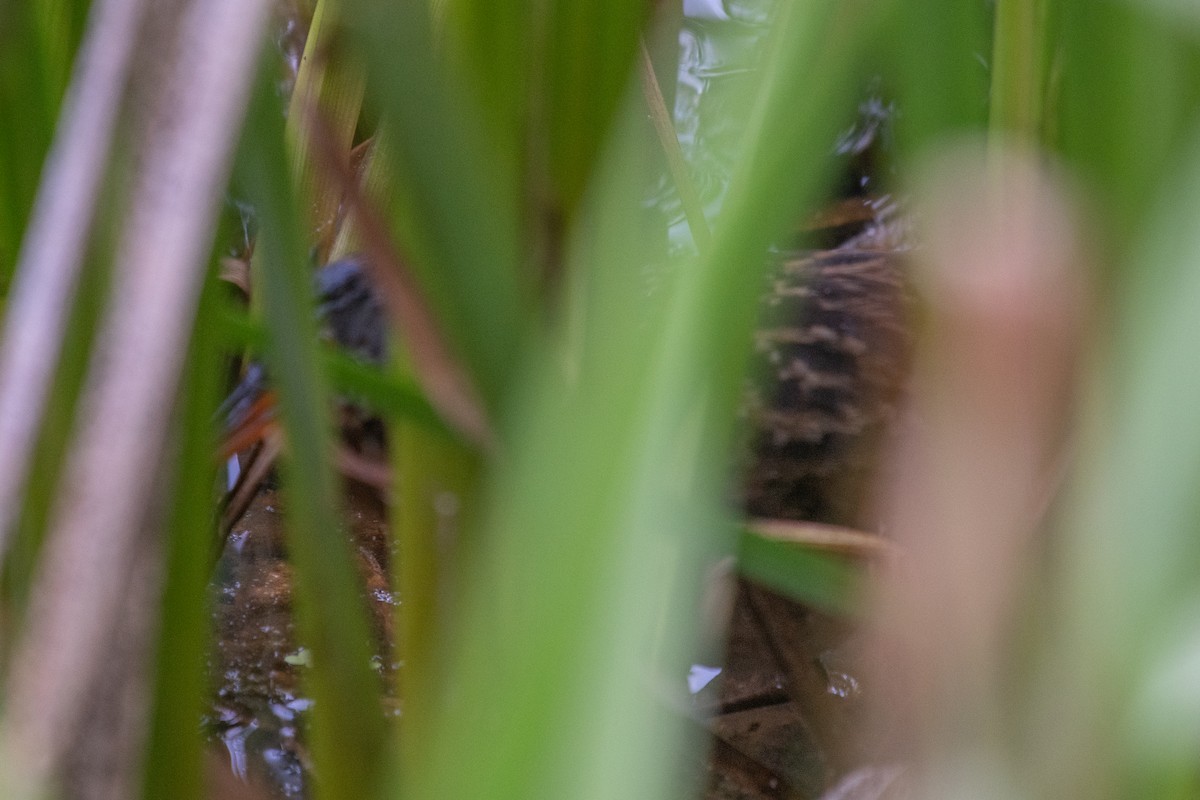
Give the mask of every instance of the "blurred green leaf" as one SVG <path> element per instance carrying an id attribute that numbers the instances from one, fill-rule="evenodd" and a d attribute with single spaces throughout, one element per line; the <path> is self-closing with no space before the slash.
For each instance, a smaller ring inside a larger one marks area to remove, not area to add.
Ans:
<path id="1" fill-rule="evenodd" d="M 1041 636 L 1019 637 L 1023 656 L 1000 666 L 1011 690 L 1012 774 L 985 774 L 987 788 L 1021 786 L 1032 796 L 1192 797 L 1196 790 L 1193 603 L 1200 552 L 1200 426 L 1193 411 L 1200 399 L 1192 353 L 1200 336 L 1200 242 L 1190 218 L 1200 201 L 1200 49 L 1191 6 L 1171 0 L 960 0 L 722 4 L 722 11 L 763 15 L 774 29 L 762 69 L 712 106 L 699 135 L 742 136 L 706 252 L 665 265 L 656 256 L 665 237 L 642 213 L 657 154 L 632 86 L 634 48 L 654 4 L 452 0 L 394 4 L 324 0 L 310 45 L 334 41 L 324 103 L 345 146 L 359 123 L 357 69 L 365 68 L 367 117 L 383 119 L 367 184 L 454 350 L 478 385 L 499 434 L 496 450 L 479 453 L 449 433 L 402 364 L 377 369 L 316 343 L 308 262 L 313 235 L 302 197 L 319 181 L 301 140 L 288 161 L 281 107 L 264 78 L 245 135 L 238 176 L 260 210 L 264 324 L 203 298 L 181 403 L 180 474 L 170 502 L 169 565 L 147 772 L 147 796 L 198 797 L 201 749 L 195 720 L 203 679 L 212 462 L 209 424 L 221 344 L 262 352 L 279 390 L 290 451 L 285 478 L 308 685 L 317 701 L 311 734 L 318 796 L 372 797 L 383 773 L 409 798 L 678 797 L 687 789 L 669 755 L 685 732 L 670 708 L 699 621 L 691 611 L 708 557 L 736 551 L 743 575 L 807 603 L 853 614 L 860 573 L 850 561 L 736 531 L 727 503 L 734 420 L 767 251 L 830 177 L 828 148 L 846 121 L 868 63 L 897 94 L 901 170 L 910 155 L 961 133 L 1018 130 L 1073 169 L 1097 218 L 1092 263 L 1105 272 L 1074 489 L 1060 506 L 1063 531 L 1050 538 L 1052 584 L 1030 603 Z M 338 518 L 327 403 L 336 389 L 388 416 L 394 487 L 404 748 L 388 750 L 359 587 Z M 0 0 L 0 296 L 7 288 L 86 13 L 85 0 Z M 4 634 L 17 627 L 72 421 L 107 267 L 91 258 L 60 365 L 18 538 L 3 579 Z M 131 164 L 114 161 L 110 206 Z M 323 26 L 336 5 L 345 36 Z M 999 770 L 998 753 L 978 762 Z"/>
<path id="2" fill-rule="evenodd" d="M 794 544 L 769 539 L 745 530 L 740 535 L 737 553 L 738 566 L 741 574 L 799 602 L 837 613 L 850 615 L 856 613 L 857 590 L 862 578 L 861 569 L 847 558 L 817 551 Z"/>
<path id="3" fill-rule="evenodd" d="M 540 123 L 545 126 L 550 173 L 558 194 L 553 210 L 561 214 L 562 224 L 570 224 L 596 167 L 603 143 L 609 140 L 618 103 L 634 77 L 635 55 L 650 4 L 642 0 L 613 0 L 586 2 L 575 0 L 552 0 L 543 11 L 545 56 L 540 68 L 539 97 L 544 98 L 545 105 Z"/>
<path id="4" fill-rule="evenodd" d="M 1062 0 L 1061 7 L 1062 89 L 1061 150 L 1094 193 L 1093 205 L 1102 218 L 1105 240 L 1102 247 L 1118 256 L 1107 264 L 1119 262 L 1143 221 L 1163 180 L 1178 170 L 1177 155 L 1185 145 L 1200 104 L 1200 51 L 1195 42 L 1179 35 L 1183 30 L 1123 0 Z"/>
<path id="5" fill-rule="evenodd" d="M 1051 4 L 1045 0 L 998 0 L 994 13 L 995 21 L 991 55 L 992 70 L 989 109 L 990 130 L 997 135 L 1002 134 L 1016 138 L 1030 147 L 1039 144 L 1043 130 L 1043 114 L 1046 109 L 1047 94 L 1047 75 L 1051 53 L 1049 22 Z"/>
<path id="6" fill-rule="evenodd" d="M 320 265 L 327 261 L 334 237 L 336 221 L 343 192 L 320 168 L 318 151 L 312 147 L 310 121 L 314 115 L 320 115 L 332 147 L 339 158 L 350 152 L 359 119 L 364 90 L 364 75 L 355 51 L 347 47 L 339 25 L 337 3 L 330 0 L 317 0 L 288 109 L 286 133 L 298 186 L 309 210 L 309 226 L 314 233 L 317 261 Z"/>
<path id="7" fill-rule="evenodd" d="M 1196 565 L 1200 560 L 1200 508 L 1195 489 L 1200 480 L 1200 422 L 1191 411 L 1200 401 L 1200 373 L 1189 367 L 1200 332 L 1200 298 L 1200 229 L 1190 223 L 1191 211 L 1200 200 L 1200 129 L 1193 128 L 1190 152 L 1175 154 L 1183 160 L 1177 176 L 1158 200 L 1151 225 L 1129 255 L 1128 274 L 1140 276 L 1120 302 L 1108 357 L 1091 380 L 1076 483 L 1066 510 L 1050 602 L 1057 613 L 1046 616 L 1038 672 L 1028 688 L 1030 747 L 1039 749 L 1070 741 L 1073 759 L 1039 758 L 1050 786 L 1129 786 L 1128 796 L 1150 796 L 1141 780 L 1157 781 L 1171 753 L 1132 744 L 1155 740 L 1180 723 L 1176 715 L 1145 717 L 1137 705 L 1140 686 L 1166 663 L 1157 661 L 1176 647 L 1167 634 L 1177 635 L 1179 614 L 1193 611 L 1192 600 L 1200 590 Z M 1054 714 L 1041 705 L 1054 698 Z"/>
<path id="8" fill-rule="evenodd" d="M 6 296 L 17 256 L 17 252 L 33 202 L 44 159 L 49 148 L 60 103 L 65 92 L 72 62 L 80 39 L 89 3 L 85 0 L 0 0 L 0 105 L 5 121 L 0 127 L 0 298 Z"/>
<path id="9" fill-rule="evenodd" d="M 527 145 L 534 130 L 532 103 L 537 96 L 533 86 L 544 71 L 538 67 L 544 51 L 545 25 L 540 20 L 542 10 L 539 4 L 522 0 L 499 3 L 482 0 L 443 0 L 438 8 L 442 17 L 434 22 L 444 30 L 444 45 L 460 71 L 463 85 L 470 94 L 470 102 L 478 107 L 488 134 L 488 149 L 506 158 L 515 158 L 515 167 L 519 173 L 527 171 L 531 149 Z M 517 192 L 506 201 L 518 208 L 529 200 L 522 181 L 509 186 Z"/>
<path id="10" fill-rule="evenodd" d="M 268 329 L 266 361 L 278 392 L 280 415 L 288 442 L 288 456 L 283 466 L 290 553 L 296 570 L 295 601 L 302 641 L 313 651 L 314 666 L 306 676 L 316 706 L 310 732 L 320 797 L 361 799 L 375 792 L 380 775 L 385 726 L 378 698 L 379 680 L 370 667 L 370 635 L 365 616 L 366 609 L 352 561 L 349 542 L 336 513 L 338 502 L 331 462 L 330 394 L 317 355 L 317 333 L 308 260 L 308 234 L 292 182 L 294 173 L 285 155 L 283 119 L 268 74 L 264 67 L 252 101 L 237 168 L 238 179 L 260 214 L 260 231 L 256 249 L 262 256 L 263 313 Z"/>
<path id="11" fill-rule="evenodd" d="M 644 277 L 653 243 L 644 233 L 641 205 L 647 137 L 640 100 L 628 103 L 569 243 L 569 299 L 580 307 L 566 317 L 580 327 L 545 345 L 522 384 L 503 469 L 492 476 L 484 525 L 484 549 L 469 576 L 465 626 L 441 696 L 444 712 L 405 786 L 410 797 L 664 797 L 677 793 L 681 778 L 661 758 L 685 733 L 648 686 L 683 686 L 686 653 L 695 639 L 696 615 L 670 613 L 695 592 L 704 556 L 732 546 L 723 500 L 735 415 L 768 245 L 829 174 L 827 153 L 846 106 L 852 69 L 869 32 L 853 8 L 812 3 L 785 7 L 755 103 L 749 110 L 744 149 L 708 256 L 659 275 L 655 291 L 646 291 Z"/>
<path id="12" fill-rule="evenodd" d="M 892 4 L 890 11 L 895 15 L 880 31 L 886 40 L 879 43 L 891 55 L 890 65 L 895 77 L 885 74 L 885 79 L 895 81 L 898 106 L 902 111 L 897 126 L 897 139 L 903 155 L 912 155 L 948 136 L 983 131 L 987 126 L 992 22 L 989 3 L 955 0 L 932 0 L 924 3 L 901 2 Z M 885 9 L 877 6 L 877 13 L 887 13 Z"/>
<path id="13" fill-rule="evenodd" d="M 50 387 L 29 474 L 36 477 L 26 488 L 11 550 L 5 561 L 3 584 L 5 599 L 13 602 L 15 609 L 22 608 L 35 575 L 37 558 L 61 489 L 59 479 L 76 427 L 76 409 L 84 384 L 97 328 L 106 302 L 112 268 L 112 257 L 124 203 L 111 177 L 109 201 L 99 209 L 91 250 L 87 255 L 65 329 L 53 382 Z"/>
<path id="14" fill-rule="evenodd" d="M 368 100 L 382 109 L 382 130 L 377 143 L 382 172 L 389 177 L 382 200 L 392 215 L 393 227 L 406 261 L 417 275 L 457 355 L 462 358 L 490 410 L 499 408 L 520 346 L 532 321 L 533 279 L 521 249 L 517 153 L 490 148 L 480 114 L 434 50 L 426 4 L 410 3 L 388 6 L 363 0 L 345 0 L 343 7 L 347 27 L 363 53 L 368 72 Z"/>
<path id="15" fill-rule="evenodd" d="M 398 676 L 404 714 L 399 766 L 402 773 L 421 769 L 424 736 L 433 726 L 438 707 L 438 693 L 448 666 L 446 662 L 461 604 L 459 598 L 444 589 L 461 583 L 463 557 L 475 544 L 465 536 L 477 522 L 479 485 L 483 469 L 482 454 L 408 419 L 393 419 L 388 432 L 395 498 L 391 518 L 395 555 L 394 579 L 401 601 L 397 613 L 396 653 L 403 665 Z"/>

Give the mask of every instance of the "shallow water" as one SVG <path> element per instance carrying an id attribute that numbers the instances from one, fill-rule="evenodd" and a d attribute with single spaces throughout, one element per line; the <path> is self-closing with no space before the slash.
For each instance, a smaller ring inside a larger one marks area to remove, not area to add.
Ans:
<path id="1" fill-rule="evenodd" d="M 304 672 L 310 662 L 308 651 L 298 643 L 292 612 L 293 571 L 287 560 L 284 525 L 277 494 L 269 488 L 260 493 L 230 533 L 213 582 L 213 615 L 216 637 L 209 664 L 214 683 L 214 699 L 205 724 L 212 738 L 222 746 L 231 773 L 268 789 L 275 797 L 303 798 L 308 757 L 301 734 L 312 702 L 304 692 Z M 357 488 L 349 491 L 344 519 L 364 584 L 364 599 L 371 611 L 376 651 L 373 660 L 380 674 L 385 703 L 389 703 L 397 665 L 391 661 L 392 623 L 395 600 L 389 588 L 386 569 L 391 554 L 382 502 L 368 489 Z"/>

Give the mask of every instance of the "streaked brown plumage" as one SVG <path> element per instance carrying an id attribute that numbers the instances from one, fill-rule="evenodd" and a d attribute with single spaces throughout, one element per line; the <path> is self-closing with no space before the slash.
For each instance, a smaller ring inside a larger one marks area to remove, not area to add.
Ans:
<path id="1" fill-rule="evenodd" d="M 864 482 L 869 478 L 880 439 L 892 417 L 908 368 L 910 345 L 909 305 L 898 256 L 882 251 L 835 250 L 782 258 L 763 299 L 762 321 L 755 335 L 754 366 L 758 374 L 747 393 L 744 411 L 748 424 L 747 463 L 743 485 L 743 503 L 749 515 L 856 524 Z"/>
<path id="2" fill-rule="evenodd" d="M 762 299 L 762 319 L 755 335 L 753 364 L 757 377 L 749 384 L 743 408 L 748 430 L 742 496 L 746 511 L 753 516 L 856 524 L 860 487 L 870 473 L 877 442 L 891 417 L 907 370 L 910 341 L 906 293 L 898 257 L 889 252 L 842 249 L 781 257 Z M 333 338 L 360 357 L 377 362 L 383 355 L 384 325 L 381 308 L 356 259 L 349 259 L 326 266 L 316 276 L 322 316 Z M 238 390 L 252 399 L 260 396 L 266 384 L 260 368 Z M 236 422 L 238 391 L 228 399 L 223 415 Z"/>

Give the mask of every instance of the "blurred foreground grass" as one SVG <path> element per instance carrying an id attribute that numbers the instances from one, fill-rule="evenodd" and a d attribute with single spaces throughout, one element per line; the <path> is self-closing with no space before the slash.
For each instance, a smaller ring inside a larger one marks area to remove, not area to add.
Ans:
<path id="1" fill-rule="evenodd" d="M 313 652 L 311 746 L 318 797 L 675 797 L 689 794 L 677 755 L 694 742 L 656 687 L 681 681 L 700 634 L 693 609 L 709 561 L 738 550 L 736 516 L 726 505 L 737 406 L 766 251 L 832 180 L 827 147 L 848 123 L 863 76 L 878 72 L 898 100 L 898 187 L 925 181 L 922 163 L 960 137 L 987 137 L 986 179 L 1026 173 L 1004 154 L 1016 142 L 1042 171 L 1067 178 L 1050 203 L 1085 253 L 1079 291 L 1058 307 L 990 317 L 1030 264 L 1014 238 L 988 250 L 995 297 L 974 319 L 953 316 L 955 266 L 931 262 L 924 421 L 932 454 L 912 480 L 920 491 L 974 475 L 1002 487 L 1011 453 L 1060 466 L 1023 479 L 1036 485 L 897 512 L 900 530 L 952 531 L 928 549 L 950 569 L 978 568 L 978 552 L 1001 553 L 998 612 L 965 620 L 982 642 L 979 662 L 933 659 L 949 680 L 921 699 L 954 707 L 949 719 L 919 712 L 923 795 L 1195 797 L 1200 781 L 1193 611 L 1199 590 L 1200 372 L 1191 365 L 1200 320 L 1200 247 L 1189 219 L 1200 191 L 1198 14 L 1172 0 L 1059 0 L 775 3 L 755 82 L 708 125 L 738 130 L 727 191 L 706 238 L 647 286 L 647 265 L 660 261 L 666 235 L 648 222 L 642 203 L 663 157 L 635 78 L 641 40 L 670 77 L 680 8 L 643 2 L 399 3 L 347 0 L 293 4 L 313 23 L 285 123 L 264 0 L 0 0 L 0 279 L 5 291 L 0 363 L 0 676 L 0 783 L 5 797 L 74 796 L 201 797 L 207 566 L 213 545 L 213 423 L 228 314 L 212 285 L 216 259 L 236 224 L 218 213 L 230 184 L 257 209 L 251 277 L 289 445 L 284 468 L 301 629 Z M 308 257 L 366 251 L 393 313 L 400 352 L 373 391 L 397 397 L 390 412 L 403 716 L 393 725 L 381 713 L 350 556 L 338 532 L 328 413 L 330 375 L 313 337 Z M 750 543 L 745 568 L 806 598 L 849 606 L 847 564 Z M 1025 400 L 1049 391 L 1036 324 L 1075 318 L 1082 356 L 1052 379 L 1080 373 L 1056 417 L 1024 426 Z M 951 434 L 988 431 L 986 382 L 1002 373 L 1014 438 L 975 445 Z M 438 558 L 436 499 L 454 495 L 455 550 Z M 989 342 L 1013 343 L 1006 373 L 953 348 Z M 103 781 L 68 756 L 82 743 L 97 743 L 115 766 Z M 969 654 L 953 626 L 937 630 L 928 647 Z M 985 587 L 966 584 L 946 604 L 974 608 Z M 357 168 L 347 158 L 363 132 L 374 138 Z M 1012 548 L 971 549 L 986 530 Z M 930 229 L 955 212 L 930 203 Z"/>

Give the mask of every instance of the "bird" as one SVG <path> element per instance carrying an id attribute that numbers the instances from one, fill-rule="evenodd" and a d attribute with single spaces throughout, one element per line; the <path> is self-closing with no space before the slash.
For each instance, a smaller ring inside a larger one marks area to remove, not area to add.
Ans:
<path id="1" fill-rule="evenodd" d="M 222 529 L 227 530 L 246 511 L 262 480 L 269 474 L 280 449 L 275 397 L 265 365 L 252 359 L 244 367 L 241 378 L 219 406 L 214 416 L 221 431 L 216 456 L 227 465 L 227 485 L 222 494 Z M 328 263 L 316 270 L 312 279 L 322 337 L 355 358 L 370 364 L 383 364 L 387 357 L 387 329 L 383 302 L 372 285 L 360 255 L 354 254 Z M 374 416 L 363 412 L 351 403 L 341 403 L 343 433 L 354 440 L 359 450 L 365 442 L 371 451 L 383 447 L 383 427 Z M 386 467 L 379 459 L 362 456 L 355 448 L 341 447 L 338 451 L 339 468 L 348 475 L 382 490 L 391 484 Z M 246 460 L 238 456 L 247 452 Z"/>
<path id="2" fill-rule="evenodd" d="M 760 318 L 751 343 L 751 374 L 746 381 L 740 413 L 743 434 L 739 454 L 739 502 L 747 516 L 855 525 L 864 485 L 869 481 L 879 444 L 895 414 L 908 369 L 911 350 L 911 309 L 902 260 L 895 250 L 846 247 L 832 250 L 791 251 L 775 254 L 760 300 Z M 363 361 L 379 364 L 386 358 L 386 314 L 359 255 L 353 255 L 322 266 L 314 275 L 317 310 L 325 337 Z M 218 412 L 225 429 L 221 455 L 226 458 L 260 439 L 273 418 L 273 400 L 265 368 L 253 361 Z"/>
<path id="3" fill-rule="evenodd" d="M 750 517 L 811 521 L 856 526 L 862 522 L 861 508 L 885 434 L 896 415 L 910 365 L 912 346 L 912 304 L 901 256 L 895 250 L 842 249 L 780 254 L 772 268 L 760 302 L 760 319 L 753 338 L 752 375 L 746 386 L 741 412 L 743 426 L 741 503 Z"/>
<path id="4" fill-rule="evenodd" d="M 357 359 L 376 365 L 384 363 L 387 353 L 387 330 L 383 303 L 369 281 L 360 255 L 352 255 L 328 263 L 317 270 L 313 277 L 317 316 L 322 326 L 322 336 Z M 246 366 L 238 383 L 217 409 L 216 418 L 222 422 L 223 434 L 220 452 L 224 457 L 240 451 L 261 437 L 263 426 L 274 417 L 274 395 L 270 392 L 267 371 L 260 361 L 251 360 Z"/>

